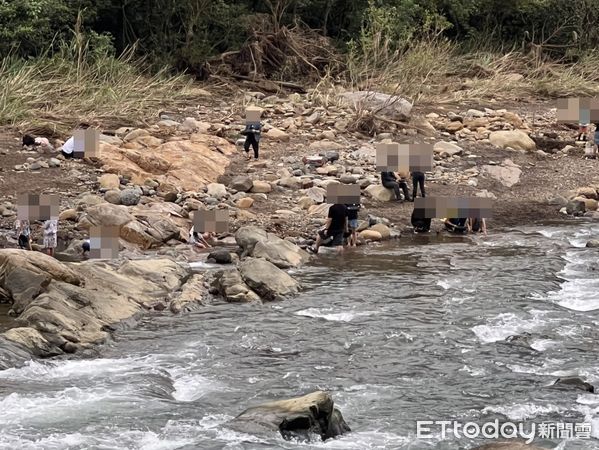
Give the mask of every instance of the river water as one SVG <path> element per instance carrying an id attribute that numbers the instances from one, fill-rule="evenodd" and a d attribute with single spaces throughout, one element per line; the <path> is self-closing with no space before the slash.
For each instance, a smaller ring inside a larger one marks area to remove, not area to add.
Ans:
<path id="1" fill-rule="evenodd" d="M 183 316 L 148 315 L 137 328 L 118 332 L 97 359 L 31 362 L 22 367 L 0 371 L 0 449 L 263 449 L 267 448 L 380 449 L 465 449 L 485 442 L 483 438 L 443 435 L 439 425 L 419 437 L 415 421 L 512 422 L 529 430 L 533 423 L 593 423 L 592 437 L 538 439 L 534 442 L 552 449 L 599 449 L 599 396 L 579 390 L 560 390 L 548 387 L 560 376 L 575 375 L 599 385 L 597 315 L 599 292 L 598 250 L 583 248 L 588 239 L 599 234 L 599 225 L 580 223 L 514 230 L 470 239 L 455 236 L 436 243 L 434 237 L 403 238 L 397 243 L 362 248 L 339 257 L 321 256 L 315 264 L 295 272 L 307 288 L 298 298 L 261 305 L 213 304 Z M 229 431 L 223 424 L 248 407 L 264 401 L 304 394 L 319 389 L 330 391 L 353 432 L 341 438 L 318 444 L 287 442 L 276 436 L 254 436 Z M 529 347 L 504 342 L 508 336 L 530 332 Z"/>

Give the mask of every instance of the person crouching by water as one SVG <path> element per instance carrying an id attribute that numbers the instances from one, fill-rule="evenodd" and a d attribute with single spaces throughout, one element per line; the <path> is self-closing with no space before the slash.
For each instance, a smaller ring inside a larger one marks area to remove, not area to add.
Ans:
<path id="1" fill-rule="evenodd" d="M 344 237 L 344 233 L 349 233 L 348 224 L 348 212 L 347 207 L 343 204 L 334 204 L 329 208 L 328 217 L 324 228 L 320 230 L 317 235 L 315 247 L 309 247 L 308 250 L 316 254 L 317 254 L 321 245 L 336 247 L 339 253 L 343 251 Z"/>
<path id="2" fill-rule="evenodd" d="M 210 232 L 200 233 L 195 231 L 194 226 L 191 227 L 189 234 L 189 238 L 188 242 L 194 246 L 194 248 L 201 249 L 212 248 L 212 245 L 207 240 L 213 240 L 215 234 Z"/>
<path id="3" fill-rule="evenodd" d="M 467 225 L 469 234 L 470 233 L 483 233 L 484 235 L 488 235 L 487 234 L 486 220 L 483 218 L 470 218 Z"/>
<path id="4" fill-rule="evenodd" d="M 16 220 L 15 226 L 17 229 L 18 244 L 19 248 L 23 249 L 32 250 L 31 239 L 31 233 L 30 224 L 28 220 Z"/>
<path id="5" fill-rule="evenodd" d="M 425 209 L 421 208 L 414 208 L 411 217 L 411 223 L 414 228 L 414 233 L 426 233 L 430 232 L 430 230 L 432 219 L 425 217 Z"/>
<path id="6" fill-rule="evenodd" d="M 467 220 L 466 218 L 445 218 L 444 221 L 445 228 L 451 233 L 458 234 L 463 234 L 468 231 Z"/>

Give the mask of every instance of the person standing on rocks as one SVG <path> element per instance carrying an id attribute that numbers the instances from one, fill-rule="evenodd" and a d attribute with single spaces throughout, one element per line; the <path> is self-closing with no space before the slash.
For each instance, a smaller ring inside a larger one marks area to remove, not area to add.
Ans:
<path id="1" fill-rule="evenodd" d="M 317 235 L 315 247 L 310 247 L 309 250 L 314 253 L 317 254 L 321 245 L 337 247 L 338 252 L 343 251 L 344 233 L 348 233 L 348 208 L 343 204 L 334 204 L 329 208 L 328 217 L 324 228 L 320 230 Z"/>
<path id="2" fill-rule="evenodd" d="M 245 135 L 244 150 L 246 154 L 246 160 L 251 160 L 249 153 L 250 145 L 253 149 L 254 153 L 254 160 L 257 160 L 259 156 L 259 144 L 262 126 L 260 120 L 260 116 L 261 110 L 249 108 L 246 111 L 246 126 L 241 134 Z"/>
<path id="3" fill-rule="evenodd" d="M 358 214 L 361 207 L 360 203 L 353 203 L 345 205 L 347 209 L 347 216 L 349 231 L 351 233 L 349 237 L 349 247 L 356 247 L 357 243 Z"/>
<path id="4" fill-rule="evenodd" d="M 389 189 L 393 189 L 397 201 L 403 202 L 404 198 L 409 200 L 409 195 L 407 183 L 403 182 L 398 182 L 398 177 L 394 172 L 390 171 L 389 172 L 383 171 L 381 174 L 381 180 L 384 187 Z M 401 190 L 403 190 L 404 197 L 402 199 L 402 194 Z"/>
<path id="5" fill-rule="evenodd" d="M 57 236 L 58 220 L 52 218 L 45 221 L 43 225 L 43 243 L 44 251 L 50 256 L 54 256 L 55 249 L 57 245 Z"/>
<path id="6" fill-rule="evenodd" d="M 420 188 L 421 197 L 425 199 L 425 187 L 424 189 L 425 176 L 424 172 L 420 171 L 411 172 L 413 188 L 412 194 L 413 193 L 412 201 L 414 201 L 417 196 L 418 185 Z"/>

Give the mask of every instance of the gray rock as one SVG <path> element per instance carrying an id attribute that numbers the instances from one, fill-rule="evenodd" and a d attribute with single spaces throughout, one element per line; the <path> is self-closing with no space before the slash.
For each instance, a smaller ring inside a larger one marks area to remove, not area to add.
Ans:
<path id="1" fill-rule="evenodd" d="M 212 260 L 218 264 L 230 264 L 232 263 L 232 259 L 231 254 L 228 250 L 224 249 L 219 249 L 212 251 L 208 256 L 208 260 Z"/>
<path id="2" fill-rule="evenodd" d="M 56 158 L 50 158 L 48 162 L 49 166 L 50 167 L 54 168 L 56 167 L 60 167 L 61 163 L 61 161 Z"/>
<path id="3" fill-rule="evenodd" d="M 141 198 L 141 191 L 137 189 L 133 189 L 129 188 L 131 189 L 126 189 L 120 192 L 120 200 L 122 205 L 129 206 L 134 206 L 138 204 Z"/>
<path id="4" fill-rule="evenodd" d="M 586 211 L 586 205 L 583 201 L 577 200 L 570 200 L 566 206 L 566 208 L 567 214 L 576 216 L 583 215 Z"/>
<path id="5" fill-rule="evenodd" d="M 230 188 L 235 190 L 239 192 L 249 192 L 253 186 L 253 182 L 251 178 L 246 176 L 237 176 L 232 180 L 230 184 Z"/>
<path id="6" fill-rule="evenodd" d="M 121 204 L 121 191 L 117 190 L 108 190 L 104 195 L 104 199 L 108 202 L 112 204 L 119 205 Z"/>
<path id="7" fill-rule="evenodd" d="M 591 240 L 587 242 L 586 247 L 589 248 L 599 248 L 599 240 Z"/>
<path id="8" fill-rule="evenodd" d="M 562 378 L 558 378 L 552 386 L 557 387 L 563 387 L 577 389 L 592 393 L 596 392 L 594 386 L 578 377 L 566 377 Z"/>
<path id="9" fill-rule="evenodd" d="M 250 434 L 279 432 L 283 438 L 296 440 L 309 441 L 316 435 L 322 440 L 336 437 L 351 431 L 349 427 L 344 420 L 340 411 L 335 408 L 333 400 L 328 393 L 318 391 L 302 397 L 271 402 L 247 409 L 229 423 L 229 427 L 237 431 Z"/>
<path id="10" fill-rule="evenodd" d="M 266 260 L 258 258 L 246 258 L 240 265 L 239 269 L 242 277 L 246 284 L 264 300 L 271 301 L 284 299 L 285 297 L 298 294 L 300 290 L 300 284 L 285 272 Z"/>

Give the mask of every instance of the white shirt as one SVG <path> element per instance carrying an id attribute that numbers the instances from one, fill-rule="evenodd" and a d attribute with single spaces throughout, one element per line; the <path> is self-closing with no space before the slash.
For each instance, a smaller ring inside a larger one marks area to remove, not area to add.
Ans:
<path id="1" fill-rule="evenodd" d="M 70 154 L 72 154 L 74 150 L 74 137 L 72 136 L 66 141 L 62 147 L 62 151 L 65 153 Z"/>

